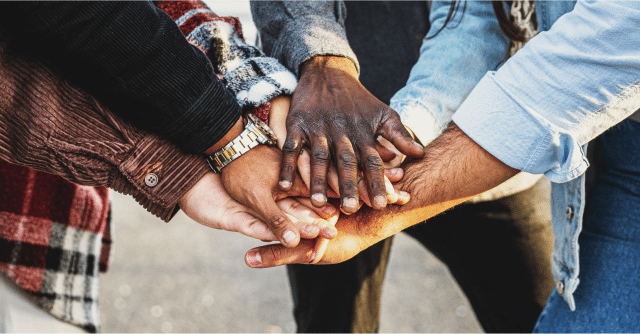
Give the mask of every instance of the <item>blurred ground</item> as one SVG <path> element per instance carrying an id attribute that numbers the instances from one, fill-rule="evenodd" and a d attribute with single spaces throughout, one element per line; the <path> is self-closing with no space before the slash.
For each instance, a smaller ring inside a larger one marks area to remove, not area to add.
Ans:
<path id="1" fill-rule="evenodd" d="M 101 304 L 103 332 L 292 332 L 296 330 L 292 315 L 292 305 L 285 268 L 278 268 L 257 270 L 246 267 L 243 260 L 245 251 L 261 243 L 239 235 L 207 228 L 196 224 L 180 212 L 168 225 L 150 215 L 130 198 L 119 194 L 113 194 L 113 219 L 116 229 L 114 240 L 114 254 L 109 272 L 101 277 Z M 481 330 L 468 303 L 444 266 L 409 237 L 402 234 L 395 239 L 383 292 L 381 325 L 380 332 L 477 332 Z M 239 16 L 243 24 L 243 31 L 248 41 L 255 41 L 255 28 L 250 20 L 248 1 L 206 1 L 220 15 Z"/>
<path id="2" fill-rule="evenodd" d="M 246 250 L 262 243 L 233 233 L 210 229 L 193 222 L 180 212 L 168 225 L 149 214 L 129 197 L 113 193 L 113 219 L 116 229 L 114 240 L 114 254 L 109 272 L 101 278 L 101 311 L 104 332 L 294 332 L 295 328 L 292 315 L 292 305 L 285 268 L 252 269 L 245 266 L 243 256 Z M 477 332 L 481 331 L 466 300 L 444 266 L 409 237 L 401 234 L 395 240 L 383 293 L 381 332 Z"/>

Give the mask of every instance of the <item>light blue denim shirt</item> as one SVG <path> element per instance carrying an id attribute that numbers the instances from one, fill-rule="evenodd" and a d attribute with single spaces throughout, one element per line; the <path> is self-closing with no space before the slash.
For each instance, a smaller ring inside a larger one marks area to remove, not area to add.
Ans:
<path id="1" fill-rule="evenodd" d="M 552 267 L 558 290 L 572 309 L 576 309 L 573 294 L 579 282 L 578 237 L 581 230 L 585 198 L 584 173 L 588 165 L 585 153 L 587 143 L 607 129 L 630 116 L 640 108 L 640 32 L 640 1 L 616 2 L 594 1 L 566 2 L 536 1 L 537 16 L 540 33 L 501 66 L 509 40 L 499 32 L 490 3 L 469 2 L 463 17 L 441 32 L 452 36 L 426 40 L 421 51 L 423 56 L 413 69 L 407 86 L 392 98 L 392 107 L 399 112 L 412 129 L 419 123 L 424 135 L 437 136 L 451 119 L 468 135 L 490 153 L 508 165 L 527 172 L 546 175 L 552 182 L 552 210 L 555 239 Z M 432 31 L 439 29 L 449 8 L 448 4 L 434 2 L 432 6 L 433 24 Z M 468 98 L 456 109 L 456 94 L 469 92 Z M 483 77 L 472 91 L 467 83 L 477 83 L 478 76 Z M 426 114 L 432 121 L 422 121 Z"/>
<path id="2" fill-rule="evenodd" d="M 440 135 L 452 118 L 463 131 L 496 157 L 513 167 L 536 174 L 545 174 L 554 184 L 552 188 L 552 208 L 555 245 L 552 266 L 558 289 L 573 310 L 575 305 L 572 295 L 578 284 L 578 241 L 584 208 L 584 172 L 588 165 L 585 155 L 587 142 L 631 114 L 640 107 L 640 35 L 640 2 L 596 2 L 536 1 L 536 12 L 540 33 L 507 62 L 509 41 L 499 28 L 490 2 L 466 2 L 465 15 L 458 14 L 438 37 L 423 41 L 420 58 L 412 70 L 406 86 L 392 98 L 391 105 L 424 144 Z M 347 43 L 343 24 L 346 12 L 341 1 L 251 1 L 252 11 L 266 50 L 296 72 L 303 61 L 314 55 L 341 55 L 357 61 Z M 434 1 L 431 5 L 430 19 L 432 23 L 430 35 L 441 27 L 449 9 L 449 3 Z M 636 112 L 633 119 L 640 120 L 640 114 Z"/>

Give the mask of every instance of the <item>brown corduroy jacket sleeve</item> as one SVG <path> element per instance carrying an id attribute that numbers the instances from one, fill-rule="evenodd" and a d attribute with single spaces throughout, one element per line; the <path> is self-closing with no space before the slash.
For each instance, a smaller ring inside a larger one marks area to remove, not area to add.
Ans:
<path id="1" fill-rule="evenodd" d="M 176 147 L 154 135 L 138 129 L 119 118 L 90 95 L 72 86 L 38 60 L 29 58 L 11 49 L 6 37 L 0 33 L 0 157 L 10 162 L 61 176 L 71 182 L 86 185 L 105 186 L 131 196 L 150 212 L 168 222 L 178 209 L 176 202 L 209 170 L 202 157 L 184 153 Z M 153 177 L 144 181 L 150 174 L 154 174 L 158 182 L 154 182 Z"/>

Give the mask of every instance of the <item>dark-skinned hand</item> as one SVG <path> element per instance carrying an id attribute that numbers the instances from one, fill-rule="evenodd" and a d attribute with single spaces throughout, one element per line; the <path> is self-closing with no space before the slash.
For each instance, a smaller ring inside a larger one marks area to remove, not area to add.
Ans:
<path id="1" fill-rule="evenodd" d="M 302 73 L 291 103 L 291 108 L 287 117 L 287 137 L 282 149 L 282 165 L 280 171 L 280 188 L 284 191 L 290 190 L 294 184 L 297 168 L 297 160 L 304 145 L 308 146 L 310 151 L 311 171 L 310 191 L 312 205 L 319 207 L 325 206 L 327 199 L 327 172 L 332 160 L 337 167 L 342 211 L 349 214 L 356 212 L 360 206 L 358 189 L 359 171 L 362 171 L 373 209 L 384 209 L 387 204 L 387 193 L 384 178 L 383 162 L 376 150 L 375 138 L 379 135 L 389 140 L 399 151 L 408 156 L 418 158 L 423 156 L 423 147 L 414 141 L 402 124 L 398 115 L 394 110 L 374 97 L 358 80 L 354 64 L 346 57 L 316 56 L 302 65 Z"/>
<path id="2" fill-rule="evenodd" d="M 387 204 L 396 204 L 401 205 L 409 199 L 407 198 L 401 198 L 403 195 L 396 194 L 391 182 L 398 182 L 401 178 L 402 169 L 396 168 L 400 164 L 395 162 L 405 157 L 395 149 L 392 144 L 379 136 L 376 145 L 377 150 L 384 163 L 385 169 L 385 174 L 384 178 L 387 194 Z M 277 145 L 282 149 L 285 141 L 287 132 L 286 127 L 286 120 L 290 109 L 291 97 L 282 95 L 271 100 L 271 111 L 269 115 L 269 126 L 277 137 Z M 303 149 L 298 159 L 298 170 L 302 179 L 309 188 L 311 184 L 311 169 L 310 156 L 307 149 Z M 326 178 L 329 188 L 327 192 L 327 197 L 332 198 L 339 198 L 339 179 L 335 165 L 331 163 Z M 371 207 L 372 205 L 364 180 L 360 177 L 358 187 L 360 198 L 367 205 Z"/>

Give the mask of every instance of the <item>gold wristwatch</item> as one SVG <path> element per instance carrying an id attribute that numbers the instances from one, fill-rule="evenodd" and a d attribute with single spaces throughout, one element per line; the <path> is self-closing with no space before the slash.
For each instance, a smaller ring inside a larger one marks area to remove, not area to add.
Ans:
<path id="1" fill-rule="evenodd" d="M 220 150 L 206 158 L 209 165 L 215 173 L 220 173 L 223 168 L 242 155 L 258 145 L 262 144 L 266 144 L 270 146 L 275 146 L 278 141 L 273 131 L 263 122 L 252 114 L 248 114 L 246 118 L 247 123 L 243 132 Z"/>

